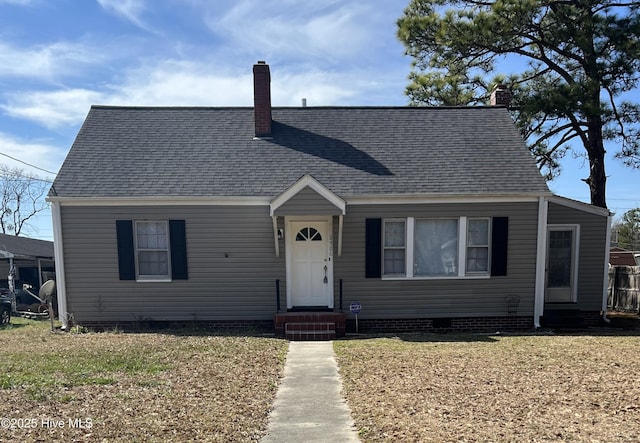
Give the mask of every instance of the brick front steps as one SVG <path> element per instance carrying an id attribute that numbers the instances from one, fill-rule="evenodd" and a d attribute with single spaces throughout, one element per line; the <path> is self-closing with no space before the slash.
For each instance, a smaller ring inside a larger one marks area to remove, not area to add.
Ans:
<path id="1" fill-rule="evenodd" d="M 330 340 L 345 336 L 345 328 L 346 318 L 345 314 L 329 312 L 288 312 L 276 314 L 274 321 L 275 331 L 276 336 L 289 339 L 293 341 Z"/>

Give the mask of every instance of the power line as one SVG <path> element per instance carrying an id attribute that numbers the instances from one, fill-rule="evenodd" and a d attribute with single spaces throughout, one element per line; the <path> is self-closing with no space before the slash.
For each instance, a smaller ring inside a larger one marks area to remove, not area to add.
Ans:
<path id="1" fill-rule="evenodd" d="M 54 175 L 56 175 L 56 173 L 42 168 L 29 163 L 4 153 L 0 152 L 0 155 L 7 157 L 13 160 L 31 167 L 44 172 Z"/>

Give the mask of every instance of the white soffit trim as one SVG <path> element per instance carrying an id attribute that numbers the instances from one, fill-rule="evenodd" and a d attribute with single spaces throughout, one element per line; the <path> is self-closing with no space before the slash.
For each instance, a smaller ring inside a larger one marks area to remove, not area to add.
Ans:
<path id="1" fill-rule="evenodd" d="M 157 197 L 66 197 L 48 196 L 45 201 L 58 203 L 62 206 L 209 206 L 259 206 L 270 205 L 272 212 L 307 186 L 314 190 L 346 214 L 346 205 L 424 204 L 459 203 L 463 204 L 474 203 L 510 203 L 537 202 L 540 195 L 413 195 L 401 194 L 358 196 L 349 197 L 342 199 L 311 176 L 306 175 L 273 200 L 267 197 L 231 196 L 206 197 L 163 196 Z M 608 215 L 607 210 L 584 203 L 554 196 L 549 198 L 553 202 L 587 212 L 592 211 L 599 215 Z"/>
<path id="2" fill-rule="evenodd" d="M 549 202 L 564 206 L 576 210 L 606 217 L 610 216 L 611 214 L 609 210 L 605 208 L 603 208 L 579 201 L 566 198 L 567 197 L 555 196 L 548 198 Z"/>
<path id="3" fill-rule="evenodd" d="M 269 197 L 179 197 L 171 196 L 169 197 L 94 197 L 90 198 L 80 197 L 47 197 L 45 201 L 58 203 L 62 206 L 170 206 L 208 206 L 212 205 L 219 206 L 263 206 L 268 205 L 270 201 Z"/>
<path id="4" fill-rule="evenodd" d="M 330 203 L 340 209 L 343 216 L 346 212 L 346 202 L 332 191 L 310 175 L 306 174 L 282 193 L 270 202 L 271 215 L 274 215 L 275 211 L 281 206 L 305 188 L 308 187 L 315 191 Z"/>
<path id="5" fill-rule="evenodd" d="M 515 203 L 532 202 L 537 203 L 541 195 L 533 195 L 529 194 L 525 195 L 455 195 L 451 194 L 441 195 L 411 195 L 393 194 L 395 195 L 361 196 L 346 197 L 346 201 L 348 205 L 374 205 L 397 204 L 453 204 L 458 203 L 462 204 L 477 203 Z"/>

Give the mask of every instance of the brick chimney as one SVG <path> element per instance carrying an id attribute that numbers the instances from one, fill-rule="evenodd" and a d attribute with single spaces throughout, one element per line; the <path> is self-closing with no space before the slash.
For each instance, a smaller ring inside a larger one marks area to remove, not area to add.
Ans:
<path id="1" fill-rule="evenodd" d="M 490 97 L 490 106 L 510 106 L 511 102 L 511 93 L 509 89 L 505 85 L 499 84 L 494 89 Z"/>
<path id="2" fill-rule="evenodd" d="M 254 110 L 255 132 L 255 137 L 260 138 L 271 137 L 272 116 L 271 111 L 270 82 L 270 74 L 269 65 L 264 61 L 259 61 L 253 66 L 254 82 Z"/>

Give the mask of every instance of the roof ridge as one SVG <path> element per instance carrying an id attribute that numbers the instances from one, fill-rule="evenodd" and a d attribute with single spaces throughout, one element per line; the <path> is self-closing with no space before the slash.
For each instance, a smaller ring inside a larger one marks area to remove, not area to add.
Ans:
<path id="1" fill-rule="evenodd" d="M 338 110 L 342 109 L 347 110 L 359 109 L 368 110 L 436 110 L 467 110 L 506 109 L 506 106 L 477 105 L 475 106 L 421 106 L 399 105 L 322 105 L 320 106 L 272 106 L 272 109 L 293 110 Z M 110 109 L 133 110 L 143 110 L 147 111 L 154 110 L 252 110 L 254 106 L 155 106 L 133 105 L 105 105 L 93 104 L 90 109 Z"/>

